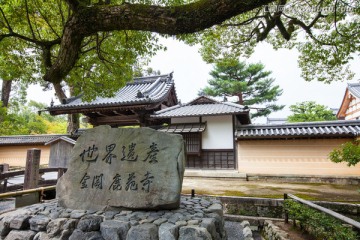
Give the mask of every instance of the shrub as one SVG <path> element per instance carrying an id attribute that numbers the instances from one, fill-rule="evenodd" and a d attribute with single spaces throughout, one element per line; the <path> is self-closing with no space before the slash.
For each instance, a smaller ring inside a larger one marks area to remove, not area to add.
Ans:
<path id="1" fill-rule="evenodd" d="M 345 225 L 339 220 L 333 217 L 319 211 L 313 209 L 301 204 L 291 200 L 286 200 L 284 203 L 284 209 L 288 211 L 289 218 L 296 220 L 300 222 L 300 226 L 307 231 L 317 239 L 328 240 L 355 240 L 359 239 L 357 233 L 351 229 L 351 227 Z"/>

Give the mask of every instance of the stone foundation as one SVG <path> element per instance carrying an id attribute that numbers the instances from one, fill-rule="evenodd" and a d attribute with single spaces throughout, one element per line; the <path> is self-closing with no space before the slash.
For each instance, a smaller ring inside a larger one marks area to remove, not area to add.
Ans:
<path id="1" fill-rule="evenodd" d="M 224 227 L 223 210 L 220 200 L 199 198 L 181 197 L 180 209 L 172 210 L 148 211 L 122 210 L 98 211 L 75 210 L 58 207 L 57 200 L 53 200 L 45 203 L 33 205 L 8 212 L 0 215 L 0 231 L 1 239 L 45 240 L 54 239 L 64 240 L 66 239 L 75 240 L 90 239 L 103 240 L 134 240 L 157 239 L 165 240 L 178 239 L 215 239 L 213 240 L 227 239 Z"/>
<path id="2" fill-rule="evenodd" d="M 288 234 L 272 223 L 272 221 L 267 220 L 264 222 L 263 235 L 266 240 L 288 240 L 290 239 Z"/>

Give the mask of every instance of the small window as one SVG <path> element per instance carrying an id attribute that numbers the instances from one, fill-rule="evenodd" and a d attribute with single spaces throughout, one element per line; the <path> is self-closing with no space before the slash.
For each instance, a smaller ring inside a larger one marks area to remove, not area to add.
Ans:
<path id="1" fill-rule="evenodd" d="M 201 133 L 184 133 L 182 134 L 186 144 L 186 149 L 188 154 L 196 154 L 200 155 L 201 151 Z"/>

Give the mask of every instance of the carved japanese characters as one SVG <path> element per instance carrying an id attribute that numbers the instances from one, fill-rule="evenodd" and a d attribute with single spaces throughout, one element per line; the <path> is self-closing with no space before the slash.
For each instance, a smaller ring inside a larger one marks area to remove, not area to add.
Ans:
<path id="1" fill-rule="evenodd" d="M 101 126 L 87 131 L 78 140 L 73 150 L 67 173 L 58 181 L 57 190 L 60 205 L 68 208 L 102 210 L 111 207 L 118 207 L 148 209 L 170 209 L 178 207 L 183 176 L 185 159 L 184 144 L 182 137 L 178 135 L 163 133 L 147 128 L 127 128 L 113 129 L 108 126 Z"/>

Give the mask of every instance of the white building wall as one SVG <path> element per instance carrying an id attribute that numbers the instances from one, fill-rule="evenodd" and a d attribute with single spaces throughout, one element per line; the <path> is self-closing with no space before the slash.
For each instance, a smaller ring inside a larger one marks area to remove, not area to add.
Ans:
<path id="1" fill-rule="evenodd" d="M 206 116 L 202 117 L 202 122 L 207 122 L 206 130 L 202 134 L 202 149 L 233 149 L 234 145 L 233 141 L 234 137 L 232 118 L 231 114 L 226 116 Z"/>
<path id="2" fill-rule="evenodd" d="M 353 98 L 350 103 L 348 109 L 347 108 L 346 113 L 345 120 L 352 120 L 359 119 L 360 117 L 360 99 L 357 98 Z"/>

